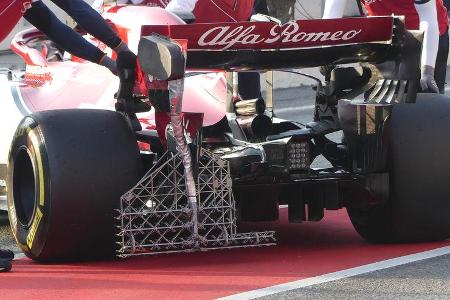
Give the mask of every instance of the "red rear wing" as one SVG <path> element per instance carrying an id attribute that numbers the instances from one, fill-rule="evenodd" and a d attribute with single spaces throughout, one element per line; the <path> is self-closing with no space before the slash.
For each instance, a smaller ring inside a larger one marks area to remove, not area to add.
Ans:
<path id="1" fill-rule="evenodd" d="M 369 43 L 391 44 L 393 34 L 393 17 L 372 17 L 370 18 L 356 18 L 321 20 L 299 20 L 280 25 L 268 22 L 211 23 L 180 25 L 151 25 L 142 27 L 142 36 L 150 35 L 156 33 L 166 36 L 172 39 L 188 39 L 188 51 L 202 51 L 247 50 L 288 50 Z"/>

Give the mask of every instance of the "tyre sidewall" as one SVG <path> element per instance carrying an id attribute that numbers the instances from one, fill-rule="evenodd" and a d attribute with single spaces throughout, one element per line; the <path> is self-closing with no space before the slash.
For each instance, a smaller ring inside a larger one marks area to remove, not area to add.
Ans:
<path id="1" fill-rule="evenodd" d="M 48 158 L 46 149 L 38 123 L 31 117 L 27 116 L 22 120 L 17 129 L 11 145 L 8 162 L 7 191 L 8 189 L 7 203 L 11 229 L 18 245 L 25 254 L 31 258 L 35 258 L 41 256 L 45 245 L 50 219 L 50 186 L 49 177 Z M 34 201 L 34 210 L 29 223 L 25 224 L 19 221 L 16 210 L 13 181 L 16 160 L 19 154 L 24 151 L 27 152 L 31 161 L 33 169 L 35 189 L 35 198 L 29 201 Z"/>

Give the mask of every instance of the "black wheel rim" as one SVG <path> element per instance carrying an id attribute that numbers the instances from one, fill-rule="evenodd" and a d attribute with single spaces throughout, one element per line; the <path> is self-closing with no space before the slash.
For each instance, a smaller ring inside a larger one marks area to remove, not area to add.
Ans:
<path id="1" fill-rule="evenodd" d="M 30 226 L 36 209 L 36 184 L 34 166 L 29 151 L 25 148 L 21 148 L 18 152 L 14 161 L 13 176 L 13 186 L 14 204 L 18 221 L 23 226 Z"/>

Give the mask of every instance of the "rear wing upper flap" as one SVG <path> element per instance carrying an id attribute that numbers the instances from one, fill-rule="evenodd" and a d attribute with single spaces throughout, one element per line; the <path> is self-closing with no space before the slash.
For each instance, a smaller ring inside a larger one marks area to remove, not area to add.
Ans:
<path id="1" fill-rule="evenodd" d="M 363 43 L 388 43 L 392 41 L 394 18 L 386 15 L 386 17 L 354 18 L 319 20 L 295 20 L 282 25 L 271 22 L 245 22 L 223 23 L 205 23 L 170 25 L 142 25 L 141 35 L 144 36 L 156 33 L 167 36 L 173 39 L 188 39 L 188 51 L 206 51 L 241 50 L 247 49 L 254 50 L 293 49 Z"/>

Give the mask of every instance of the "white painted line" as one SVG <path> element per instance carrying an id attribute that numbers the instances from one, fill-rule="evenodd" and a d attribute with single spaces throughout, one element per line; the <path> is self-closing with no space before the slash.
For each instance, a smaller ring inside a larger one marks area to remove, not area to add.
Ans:
<path id="1" fill-rule="evenodd" d="M 294 107 L 276 108 L 275 106 L 274 110 L 277 114 L 278 113 L 294 112 L 305 111 L 311 110 L 315 108 L 315 105 L 304 105 L 306 106 Z"/>
<path id="2" fill-rule="evenodd" d="M 252 299 L 260 297 L 267 296 L 302 288 L 338 280 L 363 274 L 376 271 L 403 265 L 414 262 L 450 254 L 450 246 L 439 248 L 432 250 L 382 261 L 340 271 L 300 280 L 255 290 L 220 298 L 220 300 L 229 300 Z"/>

